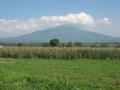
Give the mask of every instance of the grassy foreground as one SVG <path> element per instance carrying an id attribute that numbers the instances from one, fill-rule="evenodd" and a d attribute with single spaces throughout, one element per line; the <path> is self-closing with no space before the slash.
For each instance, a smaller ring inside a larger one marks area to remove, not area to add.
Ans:
<path id="1" fill-rule="evenodd" d="M 40 59 L 11 59 L 1 58 L 0 61 L 0 90 L 120 90 L 120 60 L 72 60 L 68 61 L 66 60 L 62 60 Z"/>

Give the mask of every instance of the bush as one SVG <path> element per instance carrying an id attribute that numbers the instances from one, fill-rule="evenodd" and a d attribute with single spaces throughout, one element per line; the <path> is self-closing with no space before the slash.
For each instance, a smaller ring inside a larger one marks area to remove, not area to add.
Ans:
<path id="1" fill-rule="evenodd" d="M 53 39 L 51 40 L 50 41 L 50 45 L 53 47 L 58 47 L 60 43 L 58 39 Z"/>

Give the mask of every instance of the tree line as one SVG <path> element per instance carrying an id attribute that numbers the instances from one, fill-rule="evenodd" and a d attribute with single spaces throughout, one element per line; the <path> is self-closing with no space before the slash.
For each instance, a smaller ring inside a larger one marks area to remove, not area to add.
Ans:
<path id="1" fill-rule="evenodd" d="M 88 43 L 74 42 L 69 42 L 71 41 L 67 42 L 60 42 L 60 40 L 55 38 L 56 39 L 52 39 L 47 43 L 43 43 L 45 42 L 41 43 L 37 42 L 39 43 L 0 43 L 1 46 L 20 46 L 18 47 L 23 46 L 34 46 L 47 47 L 86 47 L 84 46 L 91 47 L 120 47 L 120 43 Z"/>

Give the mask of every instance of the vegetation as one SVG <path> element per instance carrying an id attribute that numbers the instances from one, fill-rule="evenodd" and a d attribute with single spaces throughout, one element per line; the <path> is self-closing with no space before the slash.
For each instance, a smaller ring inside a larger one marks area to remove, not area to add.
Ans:
<path id="1" fill-rule="evenodd" d="M 59 43 L 61 42 L 57 39 L 59 42 L 57 45 L 57 47 L 111 47 L 120 48 L 120 43 L 88 43 L 74 42 L 66 42 L 62 43 L 64 42 Z M 43 43 L 37 42 L 39 43 L 35 42 L 37 43 L 0 43 L 0 46 L 35 46 L 39 47 L 37 46 L 42 47 L 50 47 L 53 45 L 49 44 L 52 42 L 47 43 L 41 42 Z M 53 39 L 52 40 L 53 42 Z"/>
<path id="2" fill-rule="evenodd" d="M 50 39 L 50 44 L 52 47 L 56 47 L 59 46 L 60 43 L 58 39 L 52 39 L 51 41 Z"/>
<path id="3" fill-rule="evenodd" d="M 13 58 L 39 58 L 48 59 L 52 58 L 57 59 L 76 59 L 80 58 L 93 59 L 120 59 L 120 48 L 109 48 L 103 47 L 105 48 L 100 48 L 84 47 L 53 47 L 55 48 L 51 47 L 3 47 L 1 48 L 0 49 L 0 57 Z"/>
<path id="4" fill-rule="evenodd" d="M 39 59 L 7 59 L 3 58 L 5 59 L 0 59 L 0 90 L 120 90 L 120 61 L 118 60 L 94 60 L 80 60 L 82 59 L 74 60 L 67 61 L 65 60 L 61 60 L 45 59 L 47 60 Z"/>

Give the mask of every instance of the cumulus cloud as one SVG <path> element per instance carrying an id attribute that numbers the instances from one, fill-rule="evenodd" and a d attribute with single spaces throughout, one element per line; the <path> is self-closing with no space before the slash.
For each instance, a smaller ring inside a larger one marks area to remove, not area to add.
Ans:
<path id="1" fill-rule="evenodd" d="M 19 32 L 21 29 L 21 31 L 32 30 L 36 28 L 37 26 L 38 28 L 38 23 L 33 22 L 31 21 L 17 20 L 10 20 L 0 19 L 0 32 Z"/>
<path id="2" fill-rule="evenodd" d="M 91 15 L 87 14 L 83 12 L 76 14 L 69 14 L 64 16 L 60 15 L 62 16 L 41 16 L 43 17 L 27 20 L 10 20 L 0 19 L 0 32 L 19 32 L 20 30 L 23 31 L 30 31 L 30 32 L 35 30 L 38 29 L 42 29 L 58 25 L 66 24 L 71 23 L 78 24 L 85 27 L 93 27 L 95 22 Z"/>
<path id="3" fill-rule="evenodd" d="M 110 19 L 108 18 L 104 18 L 99 20 L 96 22 L 100 25 L 110 25 L 111 23 Z"/>
<path id="4" fill-rule="evenodd" d="M 32 32 L 36 30 L 41 30 L 51 27 L 64 24 L 72 24 L 70 23 L 76 24 L 82 27 L 88 27 L 92 28 L 99 24 L 102 24 L 107 25 L 111 24 L 110 20 L 108 18 L 104 18 L 99 20 L 95 20 L 92 16 L 86 13 L 82 12 L 81 13 L 77 13 L 73 14 L 73 13 L 65 15 L 55 16 L 43 16 L 39 18 L 35 18 L 27 20 L 12 20 L 0 19 L 0 32 L 12 33 L 16 32 L 17 33 L 28 33 Z"/>
<path id="5" fill-rule="evenodd" d="M 65 16 L 44 16 L 39 19 L 42 21 L 48 23 L 61 24 L 70 23 L 79 24 L 83 26 L 90 26 L 88 27 L 94 26 L 94 20 L 91 15 L 87 14 L 83 12 L 82 12 L 78 14 L 69 14 Z"/>

